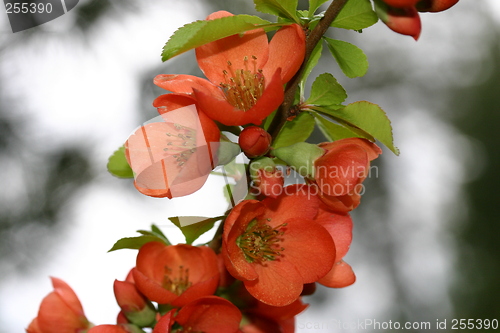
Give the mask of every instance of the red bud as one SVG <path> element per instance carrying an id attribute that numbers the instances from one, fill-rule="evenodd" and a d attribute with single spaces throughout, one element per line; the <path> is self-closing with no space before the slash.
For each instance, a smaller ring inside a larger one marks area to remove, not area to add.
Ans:
<path id="1" fill-rule="evenodd" d="M 240 134 L 238 142 L 242 150 L 248 158 L 252 158 L 256 157 L 261 156 L 267 153 L 270 147 L 271 142 L 272 138 L 265 130 L 259 127 L 253 126 L 249 126 L 244 129 Z"/>

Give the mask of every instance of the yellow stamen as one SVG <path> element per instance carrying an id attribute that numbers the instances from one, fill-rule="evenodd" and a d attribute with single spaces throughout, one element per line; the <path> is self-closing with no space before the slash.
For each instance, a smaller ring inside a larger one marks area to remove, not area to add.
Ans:
<path id="1" fill-rule="evenodd" d="M 250 71 L 248 64 L 249 59 L 246 55 L 244 58 L 244 69 L 239 69 L 233 70 L 232 63 L 228 61 L 228 71 L 223 69 L 223 72 L 226 82 L 220 84 L 228 102 L 235 107 L 241 110 L 246 111 L 252 108 L 256 103 L 258 99 L 262 96 L 265 86 L 265 80 L 261 69 L 257 69 L 257 65 L 256 63 L 257 57 L 252 56 L 253 69 Z"/>
<path id="2" fill-rule="evenodd" d="M 252 262 L 257 261 L 261 263 L 272 260 L 277 260 L 282 255 L 282 251 L 285 250 L 280 244 L 283 239 L 285 223 L 273 228 L 261 221 L 253 220 L 255 221 L 250 222 L 244 233 L 237 238 L 237 244 L 243 252 L 247 261 L 251 263 Z"/>

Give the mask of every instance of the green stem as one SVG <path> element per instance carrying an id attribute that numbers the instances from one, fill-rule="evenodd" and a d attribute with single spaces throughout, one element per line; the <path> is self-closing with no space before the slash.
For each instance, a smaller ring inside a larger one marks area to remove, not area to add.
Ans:
<path id="1" fill-rule="evenodd" d="M 310 32 L 306 38 L 306 48 L 304 60 L 301 67 L 292 79 L 288 83 L 285 89 L 284 101 L 278 109 L 274 118 L 268 130 L 274 140 L 279 133 L 289 117 L 293 115 L 293 106 L 298 85 L 299 85 L 306 65 L 315 47 L 338 15 L 348 0 L 334 0 L 330 5 L 324 14 L 324 17 L 319 22 L 315 28 Z"/>

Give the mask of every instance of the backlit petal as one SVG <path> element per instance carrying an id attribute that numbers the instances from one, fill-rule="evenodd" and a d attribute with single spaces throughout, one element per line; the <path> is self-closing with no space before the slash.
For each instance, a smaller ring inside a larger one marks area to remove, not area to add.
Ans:
<path id="1" fill-rule="evenodd" d="M 351 266 L 343 261 L 341 261 L 336 263 L 328 274 L 318 281 L 322 285 L 332 288 L 342 288 L 351 285 L 355 282 L 356 278 Z"/>
<path id="2" fill-rule="evenodd" d="M 224 70 L 228 71 L 240 69 L 245 69 L 245 58 L 250 59 L 254 56 L 257 58 L 257 68 L 261 68 L 268 58 L 268 41 L 266 33 L 262 28 L 245 32 L 242 36 L 237 34 L 203 45 L 195 49 L 197 61 L 200 68 L 208 79 L 216 85 L 225 82 Z M 220 11 L 207 16 L 207 20 L 234 15 L 228 12 Z M 228 60 L 232 64 L 228 67 Z"/>
<path id="3" fill-rule="evenodd" d="M 269 57 L 263 69 L 264 77 L 270 77 L 275 72 L 277 68 L 281 68 L 282 83 L 287 83 L 296 73 L 304 61 L 305 51 L 305 34 L 302 28 L 297 24 L 293 24 L 291 25 L 285 26 L 278 30 L 271 40 L 269 46 Z"/>

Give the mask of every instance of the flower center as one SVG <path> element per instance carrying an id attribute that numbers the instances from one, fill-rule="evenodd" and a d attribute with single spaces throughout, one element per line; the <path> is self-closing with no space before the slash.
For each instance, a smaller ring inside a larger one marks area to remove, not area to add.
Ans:
<path id="1" fill-rule="evenodd" d="M 190 128 L 176 123 L 167 123 L 171 129 L 169 132 L 166 132 L 166 147 L 162 149 L 167 155 L 171 155 L 176 161 L 179 168 L 183 166 L 189 159 L 192 154 L 196 151 L 196 130 Z"/>
<path id="2" fill-rule="evenodd" d="M 251 263 L 255 261 L 261 263 L 278 259 L 282 255 L 281 252 L 285 250 L 280 244 L 283 239 L 284 232 L 283 228 L 286 226 L 286 222 L 274 228 L 260 221 L 252 220 L 247 227 L 244 233 L 238 237 L 236 241 L 238 246 L 242 249 L 246 260 Z"/>
<path id="3" fill-rule="evenodd" d="M 262 69 L 257 69 L 256 64 L 257 57 L 252 56 L 252 69 L 250 69 L 248 56 L 244 58 L 244 69 L 239 69 L 233 70 L 231 62 L 228 60 L 228 70 L 223 71 L 226 82 L 220 84 L 228 102 L 235 107 L 241 110 L 246 111 L 252 108 L 263 93 L 265 85 L 265 79 L 262 73 Z"/>
<path id="4" fill-rule="evenodd" d="M 177 275 L 173 274 L 173 270 L 165 265 L 165 272 L 162 284 L 162 287 L 176 294 L 177 295 L 181 295 L 185 290 L 189 288 L 192 284 L 189 280 L 189 269 L 179 265 L 179 270 Z"/>

